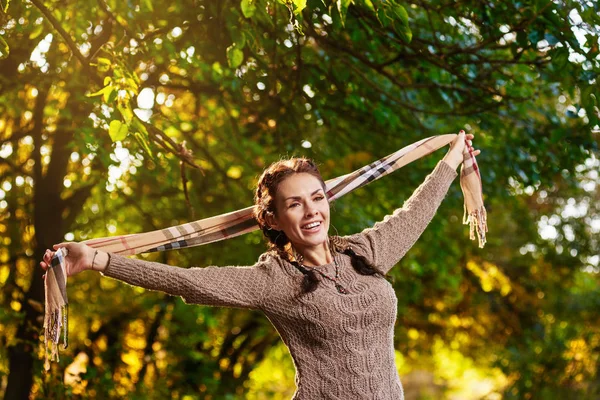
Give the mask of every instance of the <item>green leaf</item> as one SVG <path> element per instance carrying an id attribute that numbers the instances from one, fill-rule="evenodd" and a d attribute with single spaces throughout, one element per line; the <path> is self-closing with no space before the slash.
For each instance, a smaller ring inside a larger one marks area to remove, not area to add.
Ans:
<path id="1" fill-rule="evenodd" d="M 125 139 L 128 133 L 128 129 L 126 125 L 117 120 L 114 120 L 110 122 L 109 129 L 109 134 L 113 142 L 121 141 Z"/>
<path id="2" fill-rule="evenodd" d="M 127 19 L 126 19 L 122 16 L 119 13 L 116 17 L 116 19 L 119 24 L 127 27 L 129 25 Z"/>
<path id="3" fill-rule="evenodd" d="M 373 3 L 371 0 L 362 0 L 363 5 L 373 12 L 375 12 L 376 11 Z"/>
<path id="4" fill-rule="evenodd" d="M 307 0 L 292 0 L 294 5 L 294 14 L 298 15 L 299 14 L 301 13 L 304 8 L 306 8 Z"/>
<path id="5" fill-rule="evenodd" d="M 139 87 L 135 79 L 131 78 L 126 78 L 126 89 L 132 92 L 133 96 L 137 96 Z"/>
<path id="6" fill-rule="evenodd" d="M 144 4 L 147 9 L 152 12 L 153 11 L 154 11 L 153 7 L 152 0 L 144 0 Z"/>
<path id="7" fill-rule="evenodd" d="M 105 103 L 109 103 L 111 98 L 111 96 L 114 100 L 113 92 L 116 97 L 117 92 L 113 86 L 111 84 L 103 89 L 103 93 L 102 94 L 103 100 Z"/>
<path id="8" fill-rule="evenodd" d="M 2 59 L 6 58 L 10 54 L 10 50 L 8 45 L 2 36 L 0 36 L 0 59 Z"/>
<path id="9" fill-rule="evenodd" d="M 103 100 L 105 100 L 105 103 L 109 105 L 111 105 L 116 101 L 118 93 L 118 90 L 114 89 L 116 90 L 111 90 L 109 94 L 105 97 L 103 95 Z"/>
<path id="10" fill-rule="evenodd" d="M 231 30 L 231 37 L 233 41 L 235 46 L 240 49 L 244 49 L 246 42 L 246 37 L 243 31 L 240 30 L 236 27 Z"/>
<path id="11" fill-rule="evenodd" d="M 250 18 L 255 14 L 256 10 L 255 0 L 242 0 L 241 3 L 241 9 L 243 14 L 245 18 Z"/>
<path id="12" fill-rule="evenodd" d="M 336 0 L 337 9 L 340 15 L 341 21 L 343 26 L 345 26 L 345 22 L 347 14 L 347 10 L 349 6 L 353 1 L 354 0 Z"/>
<path id="13" fill-rule="evenodd" d="M 144 135 L 146 136 L 144 137 L 148 137 L 149 134 L 147 129 L 145 125 L 138 118 L 134 118 L 129 126 L 133 129 Z"/>
<path id="14" fill-rule="evenodd" d="M 404 42 L 409 43 L 412 41 L 412 32 L 410 28 L 406 25 L 395 23 L 394 26 L 396 32 L 399 36 Z"/>
<path id="15" fill-rule="evenodd" d="M 44 25 L 42 24 L 38 24 L 40 25 L 36 25 L 36 26 L 29 36 L 29 39 L 32 40 L 38 37 L 44 30 Z"/>
<path id="16" fill-rule="evenodd" d="M 557 47 L 550 53 L 551 55 L 551 60 L 558 70 L 562 69 L 566 66 L 568 62 L 569 52 L 567 48 L 565 47 Z"/>
<path id="17" fill-rule="evenodd" d="M 381 25 L 382 26 L 386 28 L 389 27 L 391 18 L 387 15 L 384 7 L 381 7 L 377 9 L 377 18 Z"/>
<path id="18" fill-rule="evenodd" d="M 408 26 L 408 14 L 405 8 L 402 6 L 398 4 L 394 4 L 392 7 L 393 12 L 400 20 L 404 26 Z"/>
<path id="19" fill-rule="evenodd" d="M 118 103 L 117 108 L 120 112 L 124 120 L 127 125 L 131 124 L 131 123 L 134 118 L 134 114 L 129 103 L 126 103 L 126 105 L 119 104 Z"/>
<path id="20" fill-rule="evenodd" d="M 580 95 L 581 101 L 582 106 L 588 108 L 586 107 L 594 106 L 595 104 L 595 97 L 593 93 L 594 87 L 592 86 L 587 86 L 580 89 L 581 93 Z"/>
<path id="21" fill-rule="evenodd" d="M 107 85 L 109 86 L 104 87 L 98 91 L 90 94 L 86 94 L 86 97 L 94 97 L 103 95 L 106 91 L 111 90 L 109 89 L 113 87 L 111 85 Z"/>
<path id="22" fill-rule="evenodd" d="M 147 140 L 141 133 L 135 131 L 134 136 L 135 138 L 142 148 L 148 155 L 151 159 L 155 159 L 154 158 L 153 154 Z"/>
<path id="23" fill-rule="evenodd" d="M 243 51 L 238 48 L 234 45 L 228 47 L 226 51 L 227 55 L 228 63 L 231 68 L 237 68 L 242 64 L 244 57 Z"/>
<path id="24" fill-rule="evenodd" d="M 99 72 L 105 72 L 109 71 L 111 66 L 111 62 L 109 59 L 105 58 L 98 58 L 97 61 L 97 68 Z"/>
<path id="25" fill-rule="evenodd" d="M 217 80 L 221 78 L 223 76 L 223 72 L 224 72 L 220 63 L 218 62 L 214 62 L 212 65 L 212 73 L 213 79 Z"/>

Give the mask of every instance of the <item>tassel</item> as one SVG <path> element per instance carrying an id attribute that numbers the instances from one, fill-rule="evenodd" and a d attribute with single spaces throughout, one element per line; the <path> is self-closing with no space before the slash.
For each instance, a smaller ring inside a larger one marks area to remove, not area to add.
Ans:
<path id="1" fill-rule="evenodd" d="M 52 261 L 52 265 L 48 268 L 44 282 L 45 290 L 45 299 L 44 336 L 45 358 L 44 366 L 46 370 L 50 370 L 50 361 L 59 361 L 59 356 L 58 347 L 61 336 L 61 329 L 63 332 L 63 348 L 66 349 L 68 345 L 68 303 L 66 291 L 66 267 L 64 259 L 66 252 L 62 249 L 58 249 Z"/>
<path id="2" fill-rule="evenodd" d="M 486 232 L 488 232 L 487 221 L 487 214 L 485 209 L 483 206 L 478 209 L 471 212 L 468 212 L 466 204 L 464 206 L 463 224 L 469 224 L 470 239 L 473 240 L 475 239 L 475 234 L 476 232 L 480 248 L 484 247 L 486 243 Z"/>

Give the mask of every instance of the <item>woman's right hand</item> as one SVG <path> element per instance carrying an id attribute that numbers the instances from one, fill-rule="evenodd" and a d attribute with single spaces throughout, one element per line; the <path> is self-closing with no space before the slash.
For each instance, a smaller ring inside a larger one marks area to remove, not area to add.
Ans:
<path id="1" fill-rule="evenodd" d="M 93 269 L 92 264 L 96 250 L 84 244 L 76 242 L 65 242 L 53 246 L 54 251 L 47 249 L 44 255 L 43 260 L 39 265 L 46 271 L 51 264 L 51 262 L 53 257 L 59 248 L 65 248 L 69 252 L 65 258 L 67 276 L 72 276 L 84 271 Z"/>
<path id="2" fill-rule="evenodd" d="M 470 153 L 474 156 L 480 155 L 481 151 L 479 150 L 475 150 L 472 146 L 472 141 L 474 138 L 474 134 L 467 134 L 462 129 L 451 144 L 450 149 L 443 159 L 448 165 L 455 169 L 462 163 L 466 154 Z"/>

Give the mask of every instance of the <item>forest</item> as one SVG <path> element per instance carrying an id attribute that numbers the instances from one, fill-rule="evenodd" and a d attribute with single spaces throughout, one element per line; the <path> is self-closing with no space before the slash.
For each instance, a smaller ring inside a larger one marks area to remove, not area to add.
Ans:
<path id="1" fill-rule="evenodd" d="M 89 271 L 68 279 L 70 344 L 44 372 L 44 286 L 39 263 L 46 249 L 55 243 L 150 231 L 251 206 L 256 179 L 270 163 L 286 156 L 306 156 L 316 160 L 325 179 L 346 174 L 420 139 L 464 130 L 475 135 L 489 227 L 487 247 L 479 249 L 463 223 L 463 199 L 457 179 L 423 236 L 389 274 L 399 302 L 394 341 L 397 365 L 408 399 L 596 399 L 600 397 L 600 85 L 600 2 L 580 0 L 221 0 L 126 0 L 0 0 L 0 395 L 5 399 L 289 399 L 295 391 L 293 361 L 268 318 L 256 311 L 185 305 L 181 298 L 137 288 Z M 441 150 L 332 203 L 332 230 L 342 235 L 358 232 L 400 207 L 444 155 Z M 252 265 L 267 248 L 259 231 L 233 239 L 194 248 L 140 255 L 144 259 L 185 267 Z"/>

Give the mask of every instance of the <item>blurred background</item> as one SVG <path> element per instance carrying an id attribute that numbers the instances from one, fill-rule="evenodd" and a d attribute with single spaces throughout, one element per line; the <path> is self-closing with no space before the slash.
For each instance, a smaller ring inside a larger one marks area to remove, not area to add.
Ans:
<path id="1" fill-rule="evenodd" d="M 464 129 L 476 136 L 490 231 L 484 250 L 468 239 L 468 228 L 462 224 L 462 197 L 457 180 L 424 235 L 391 273 L 398 298 L 398 319 L 395 331 L 396 362 L 409 399 L 596 399 L 600 397 L 599 242 L 600 231 L 599 124 L 598 91 L 600 10 L 596 1 L 302 0 L 43 1 L 0 0 L 0 395 L 7 399 L 76 398 L 183 399 L 289 399 L 294 391 L 294 368 L 287 350 L 266 318 L 257 312 L 184 305 L 181 299 L 132 287 L 88 271 L 69 279 L 70 345 L 47 373 L 43 373 L 43 282 L 38 264 L 45 249 L 57 242 L 148 231 L 251 206 L 255 179 L 268 164 L 284 156 L 303 155 L 316 159 L 325 179 L 344 174 L 422 138 Z M 341 235 L 362 231 L 402 204 L 444 154 L 444 149 L 334 203 L 332 228 Z M 251 265 L 265 249 L 263 238 L 256 233 L 203 247 L 142 256 L 147 259 L 182 266 Z"/>

